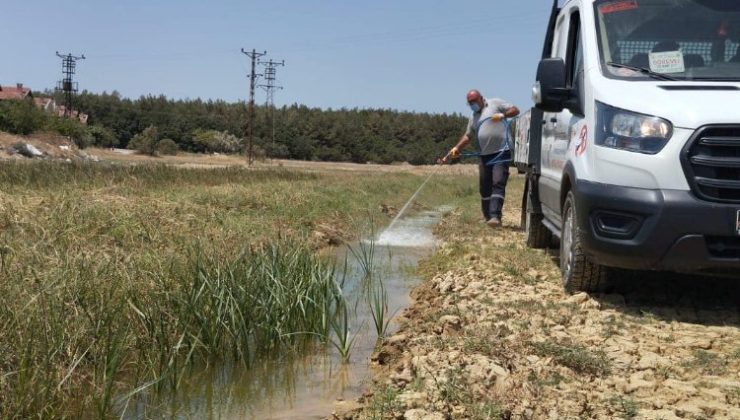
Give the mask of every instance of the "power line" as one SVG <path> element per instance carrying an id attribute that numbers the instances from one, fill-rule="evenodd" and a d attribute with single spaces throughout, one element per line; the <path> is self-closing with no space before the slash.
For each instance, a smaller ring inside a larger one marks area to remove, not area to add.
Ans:
<path id="1" fill-rule="evenodd" d="M 383 44 L 388 42 L 425 40 L 438 37 L 472 35 L 483 34 L 500 31 L 502 23 L 517 24 L 519 28 L 524 24 L 537 24 L 538 28 L 543 18 L 547 23 L 547 15 L 537 12 L 521 12 L 512 14 L 502 14 L 480 18 L 468 18 L 442 24 L 428 24 L 396 30 L 365 33 L 310 40 L 306 39 L 301 43 L 295 45 L 290 51 L 298 51 L 324 49 L 330 49 L 343 46 L 356 47 L 359 42 L 364 42 L 364 45 L 373 44 Z M 136 60 L 159 61 L 186 61 L 206 57 L 226 56 L 235 53 L 239 53 L 238 49 L 226 49 L 214 46 L 198 49 L 190 49 L 186 51 L 159 51 L 87 54 L 98 61 L 127 61 Z"/>
<path id="2" fill-rule="evenodd" d="M 250 93 L 248 109 L 247 122 L 245 128 L 247 140 L 247 148 L 246 152 L 248 165 L 252 164 L 254 159 L 253 152 L 254 113 L 254 96 L 257 77 L 263 76 L 256 73 L 256 63 L 259 58 L 267 54 L 266 50 L 259 54 L 254 48 L 251 52 L 245 51 L 242 47 L 241 52 L 251 59 L 251 72 L 248 76 L 250 80 Z"/>
<path id="3" fill-rule="evenodd" d="M 64 76 L 57 84 L 56 90 L 64 93 L 64 100 L 65 104 L 64 115 L 66 117 L 70 116 L 73 108 L 73 97 L 78 91 L 78 83 L 73 81 L 73 77 L 76 71 L 76 61 L 85 59 L 84 53 L 80 56 L 73 56 L 72 54 L 62 55 L 57 50 L 56 55 L 62 59 L 62 72 Z"/>
<path id="4" fill-rule="evenodd" d="M 272 135 L 272 143 L 274 144 L 275 139 L 274 100 L 274 90 L 283 90 L 283 87 L 276 85 L 276 75 L 278 66 L 284 66 L 285 64 L 284 60 L 277 62 L 271 59 L 266 62 L 262 61 L 258 62 L 265 67 L 264 74 L 265 84 L 258 85 L 266 91 L 266 108 L 268 109 L 270 120 Z"/>

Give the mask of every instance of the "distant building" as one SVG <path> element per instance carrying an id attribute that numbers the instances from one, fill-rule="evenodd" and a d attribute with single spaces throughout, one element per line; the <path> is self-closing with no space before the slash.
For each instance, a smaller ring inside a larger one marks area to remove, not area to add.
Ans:
<path id="1" fill-rule="evenodd" d="M 16 86 L 4 86 L 0 87 L 0 100 L 21 100 L 29 98 L 34 98 L 30 88 L 24 87 L 22 83 L 17 83 Z"/>
<path id="2" fill-rule="evenodd" d="M 34 98 L 33 100 L 37 107 L 48 113 L 55 114 L 57 108 L 55 100 L 52 98 Z"/>
<path id="3" fill-rule="evenodd" d="M 65 117 L 65 108 L 62 104 L 58 106 L 53 98 L 36 98 L 34 97 L 30 88 L 24 87 L 22 83 L 17 83 L 16 86 L 0 86 L 0 101 L 7 100 L 19 100 L 32 99 L 35 105 L 44 111 L 60 117 Z M 69 116 L 71 118 L 79 120 L 83 124 L 87 124 L 88 119 L 88 115 L 72 109 Z"/>
<path id="4" fill-rule="evenodd" d="M 69 111 L 69 118 L 78 119 L 81 123 L 86 125 L 88 120 L 88 115 L 80 112 L 76 110 Z M 64 105 L 60 105 L 56 107 L 57 116 L 64 117 L 66 109 Z"/>

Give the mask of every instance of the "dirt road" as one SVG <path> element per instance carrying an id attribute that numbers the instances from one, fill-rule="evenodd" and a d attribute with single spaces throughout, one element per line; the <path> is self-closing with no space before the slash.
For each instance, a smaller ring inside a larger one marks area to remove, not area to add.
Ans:
<path id="1" fill-rule="evenodd" d="M 98 148 L 92 147 L 80 150 L 68 139 L 61 136 L 47 133 L 39 133 L 28 136 L 23 136 L 0 132 L 0 161 L 11 159 L 27 159 L 16 153 L 10 153 L 11 145 L 22 143 L 32 145 L 44 153 L 43 159 L 64 160 L 77 160 L 81 159 L 128 164 L 161 164 L 194 168 L 207 168 L 237 166 L 246 166 L 245 157 L 241 155 L 211 154 L 201 154 L 181 152 L 173 156 L 152 156 L 135 153 L 131 150 Z M 326 162 L 273 159 L 259 159 L 253 163 L 252 168 L 258 169 L 271 168 L 279 168 L 315 171 L 336 172 L 410 173 L 418 175 L 425 175 L 434 172 L 444 175 L 476 175 L 477 167 L 472 160 L 460 165 L 425 165 L 415 166 L 405 163 L 386 165 L 368 163 Z"/>
<path id="2" fill-rule="evenodd" d="M 556 251 L 538 251 L 524 248 L 523 234 L 518 230 L 518 209 L 508 207 L 504 228 L 493 231 L 478 222 L 473 207 L 447 216 L 438 232 L 446 243 L 422 269 L 428 280 L 414 292 L 415 303 L 404 315 L 404 327 L 381 346 L 375 356 L 376 375 L 372 391 L 364 398 L 362 411 L 342 412 L 340 403 L 336 417 L 359 418 L 453 419 L 462 418 L 567 419 L 740 419 L 740 319 L 738 309 L 740 282 L 649 273 L 622 275 L 608 294 L 569 296 L 562 291 Z M 521 185 L 516 182 L 510 196 L 519 197 Z"/>

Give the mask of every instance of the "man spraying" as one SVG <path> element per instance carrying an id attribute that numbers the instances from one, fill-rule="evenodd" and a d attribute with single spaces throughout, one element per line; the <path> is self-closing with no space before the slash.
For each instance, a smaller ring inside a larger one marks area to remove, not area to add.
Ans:
<path id="1" fill-rule="evenodd" d="M 456 158 L 460 156 L 460 150 L 469 143 L 477 141 L 480 153 L 479 174 L 479 183 L 481 199 L 481 207 L 485 222 L 489 226 L 494 228 L 501 225 L 503 204 L 505 196 L 505 191 L 509 175 L 509 164 L 511 160 L 511 152 L 509 142 L 508 125 L 502 120 L 517 116 L 520 112 L 517 107 L 501 99 L 496 98 L 488 99 L 484 98 L 478 90 L 470 90 L 467 95 L 467 102 L 473 112 L 469 120 L 466 131 L 459 141 L 442 160 L 444 164 L 451 158 Z"/>

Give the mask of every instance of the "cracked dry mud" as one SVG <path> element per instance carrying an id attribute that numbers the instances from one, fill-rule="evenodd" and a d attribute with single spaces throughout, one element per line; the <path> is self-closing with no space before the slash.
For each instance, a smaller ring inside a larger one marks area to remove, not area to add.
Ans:
<path id="1" fill-rule="evenodd" d="M 625 273 L 605 294 L 567 294 L 562 291 L 556 251 L 528 250 L 518 226 L 518 210 L 509 211 L 503 229 L 490 231 L 473 222 L 472 212 L 449 214 L 438 231 L 445 243 L 423 269 L 429 276 L 414 292 L 415 303 L 404 312 L 401 330 L 381 344 L 373 357 L 375 371 L 373 388 L 359 401 L 360 408 L 338 407 L 335 418 L 455 419 L 470 418 L 555 419 L 740 419 L 740 320 L 738 312 L 739 282 L 653 273 Z"/>

